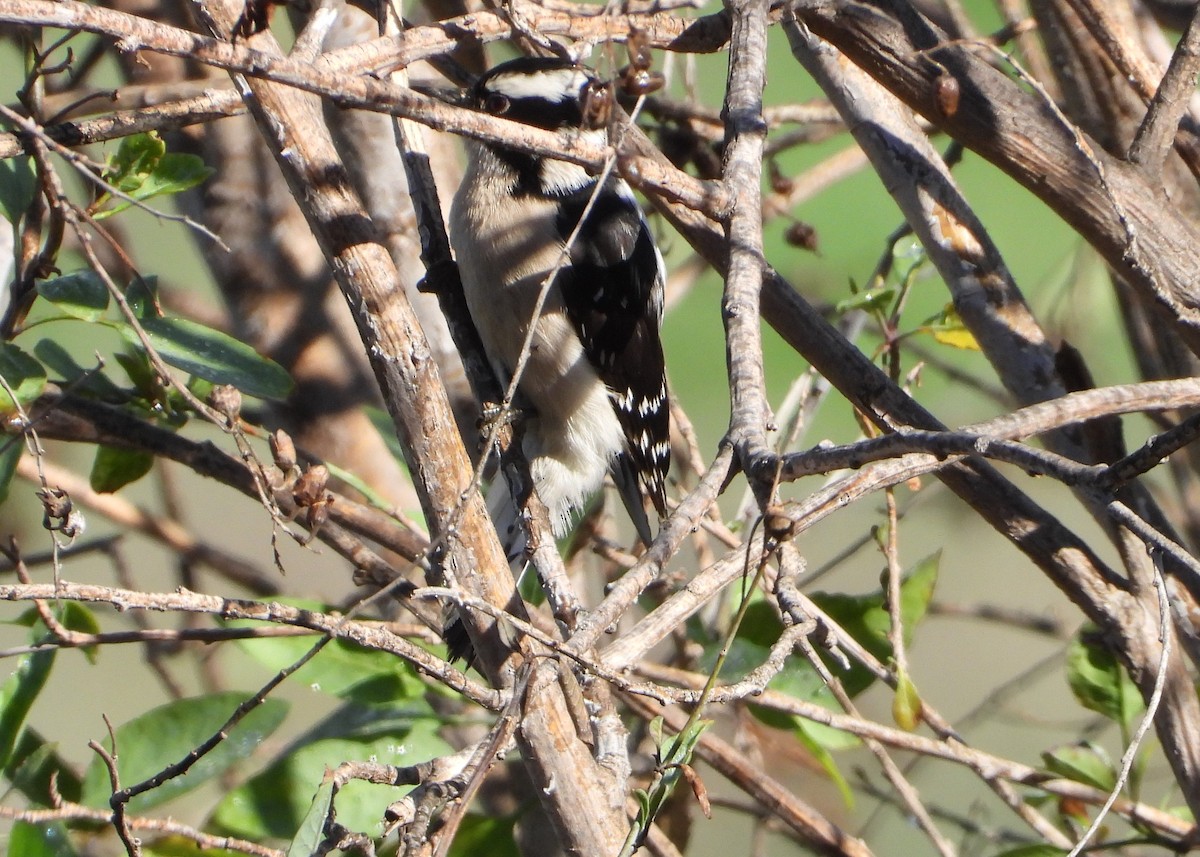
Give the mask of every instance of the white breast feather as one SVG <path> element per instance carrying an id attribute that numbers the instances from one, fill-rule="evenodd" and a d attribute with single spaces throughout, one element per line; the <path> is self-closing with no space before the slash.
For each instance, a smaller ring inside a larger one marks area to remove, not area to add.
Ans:
<path id="1" fill-rule="evenodd" d="M 557 288 L 551 288 L 544 305 L 520 388 L 537 415 L 526 424 L 524 447 L 538 493 L 551 512 L 555 535 L 564 535 L 572 515 L 601 484 L 613 458 L 625 448 L 625 440 L 606 389 L 584 355 Z M 453 243 L 457 251 L 466 300 L 486 350 L 506 380 L 516 365 L 539 290 L 561 255 L 560 241 L 547 242 L 547 236 L 557 236 L 554 203 L 533 199 L 517 201 L 488 182 L 475 181 L 470 172 L 487 165 L 487 153 L 472 158 L 462 190 L 455 199 L 450 218 Z M 498 304 L 515 308 L 511 315 L 495 312 Z"/>

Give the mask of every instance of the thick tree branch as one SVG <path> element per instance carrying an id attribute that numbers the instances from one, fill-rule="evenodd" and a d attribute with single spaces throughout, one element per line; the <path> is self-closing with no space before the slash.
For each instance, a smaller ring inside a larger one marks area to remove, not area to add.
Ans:
<path id="1" fill-rule="evenodd" d="M 795 10 L 801 21 L 831 43 L 918 113 L 993 163 L 1041 198 L 1080 233 L 1137 292 L 1144 301 L 1163 310 L 1193 351 L 1200 351 L 1200 232 L 1167 201 L 1160 183 L 1148 181 L 1140 168 L 1114 158 L 1092 142 L 1041 95 L 1024 92 L 1012 79 L 962 45 L 943 45 L 935 32 L 916 15 L 899 20 L 885 10 L 883 1 L 849 2 L 842 0 L 801 0 Z M 938 102 L 938 79 L 946 73 L 956 81 L 961 96 L 953 113 L 944 112 Z"/>
<path id="2" fill-rule="evenodd" d="M 442 568 L 448 578 L 466 591 L 523 618 L 525 612 L 479 491 L 473 490 L 473 470 L 457 432 L 447 396 L 410 303 L 395 288 L 397 272 L 356 195 L 321 118 L 318 102 L 290 88 L 254 79 L 246 81 L 249 106 L 324 251 L 353 314 L 404 451 L 433 538 L 443 552 Z M 615 851 L 623 835 L 624 817 L 594 800 L 604 792 L 600 771 L 576 731 L 560 686 L 548 683 L 529 697 L 518 737 L 531 778 L 566 851 L 585 855 Z M 516 655 L 490 616 L 472 613 L 463 617 L 480 661 L 492 682 L 501 688 L 511 684 Z M 242 10 L 236 3 L 215 0 L 201 8 L 210 28 L 225 38 L 231 33 Z M 271 61 L 281 58 L 272 35 L 264 31 L 250 40 Z"/>
<path id="3" fill-rule="evenodd" d="M 766 425 L 768 418 L 760 332 L 759 294 L 766 265 L 762 242 L 762 159 L 766 133 L 762 103 L 767 58 L 767 0 L 737 0 L 731 3 L 733 23 L 728 77 L 723 115 L 726 126 L 726 145 L 723 184 L 734 196 L 733 210 L 726 225 L 729 258 L 722 309 L 726 330 L 726 350 L 731 400 L 730 432 L 744 469 L 753 474 L 753 463 L 766 452 Z M 770 486 L 754 485 L 761 502 L 769 502 Z"/>
<path id="4" fill-rule="evenodd" d="M 430 676 L 489 710 L 497 710 L 504 705 L 504 693 L 482 686 L 420 647 L 379 624 L 361 622 L 278 603 L 226 598 L 182 590 L 170 593 L 145 592 L 61 581 L 57 584 L 16 584 L 0 585 L 0 600 L 13 602 L 64 599 L 85 603 L 108 604 L 120 611 L 130 610 L 206 614 L 221 618 L 259 621 L 306 628 L 331 637 L 349 640 L 365 647 L 391 652 L 412 665 L 419 673 Z"/>
<path id="5" fill-rule="evenodd" d="M 1161 80 L 1129 150 L 1129 161 L 1142 166 L 1151 180 L 1162 175 L 1163 166 L 1174 142 L 1180 121 L 1187 111 L 1200 71 L 1200 7 L 1198 7 L 1176 48 L 1166 72 Z"/>

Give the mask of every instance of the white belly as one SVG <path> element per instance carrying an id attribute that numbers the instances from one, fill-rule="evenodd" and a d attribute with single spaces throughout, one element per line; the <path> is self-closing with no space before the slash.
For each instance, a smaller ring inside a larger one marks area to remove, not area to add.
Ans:
<path id="1" fill-rule="evenodd" d="M 527 423 L 524 445 L 539 496 L 551 511 L 557 535 L 563 534 L 571 514 L 600 486 L 614 456 L 625 447 L 624 436 L 604 386 L 588 362 L 556 287 L 547 293 L 518 387 L 535 412 Z M 506 381 L 516 367 L 541 288 L 559 260 L 561 247 L 555 223 L 555 206 L 547 201 L 523 200 L 518 204 L 506 195 L 459 194 L 451 211 L 451 233 L 461 272 L 466 301 L 487 353 Z"/>

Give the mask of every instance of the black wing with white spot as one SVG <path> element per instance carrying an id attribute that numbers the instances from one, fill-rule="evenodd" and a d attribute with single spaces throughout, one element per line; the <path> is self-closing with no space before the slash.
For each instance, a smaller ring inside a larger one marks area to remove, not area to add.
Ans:
<path id="1" fill-rule="evenodd" d="M 664 281 L 660 258 L 637 203 L 624 183 L 612 178 L 603 193 L 599 194 L 570 250 L 571 263 L 556 279 L 589 360 L 606 386 L 629 446 L 618 468 L 641 485 L 660 515 L 666 514 L 665 481 L 670 461 L 668 400 L 660 333 Z M 558 227 L 564 241 L 576 227 L 592 195 L 594 185 L 573 192 L 561 199 Z M 630 508 L 644 542 L 650 540 L 644 512 Z"/>

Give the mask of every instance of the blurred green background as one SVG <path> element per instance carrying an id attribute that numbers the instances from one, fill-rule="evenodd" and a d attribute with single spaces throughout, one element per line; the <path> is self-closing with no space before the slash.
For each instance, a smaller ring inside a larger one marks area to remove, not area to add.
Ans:
<path id="1" fill-rule="evenodd" d="M 1077 737 L 1092 720 L 1070 697 L 1057 655 L 1063 643 L 998 624 L 934 615 L 919 629 L 910 656 L 914 679 L 924 698 L 950 720 L 971 744 L 1034 765 L 1045 748 Z M 954 173 L 1047 331 L 1082 350 L 1100 385 L 1135 380 L 1102 265 L 1056 215 L 969 151 Z M 1026 560 L 931 479 L 916 491 L 901 487 L 901 556 L 906 568 L 939 549 L 942 555 L 936 600 L 951 605 L 993 604 L 1075 623 L 1076 612 Z M 792 210 L 791 215 L 815 227 L 819 242 L 817 253 L 790 246 L 782 237 L 790 221 L 779 219 L 766 226 L 768 259 L 813 303 L 829 307 L 850 296 L 850 282 L 865 284 L 902 217 L 868 166 Z M 91 759 L 85 743 L 104 734 L 99 711 L 118 724 L 167 699 L 160 685 L 149 678 L 137 647 L 111 647 L 90 667 L 79 652 L 62 652 L 50 684 L 36 703 L 31 722 L 58 742 L 63 757 L 82 766 Z M 671 386 L 697 427 L 704 455 L 712 455 L 728 423 L 728 400 L 720 309 L 721 281 L 705 273 L 666 319 L 664 332 Z M 929 854 L 929 844 L 897 808 L 883 808 L 864 795 L 850 808 L 786 734 L 762 730 L 758 737 L 772 772 L 839 822 L 868 839 L 880 855 Z M 924 336 L 904 353 L 904 371 L 929 358 L 912 394 L 950 427 L 990 417 L 1012 408 L 979 353 L 941 346 Z M 270 521 L 258 506 L 172 468 L 189 524 L 264 568 L 270 568 Z M 214 291 L 185 227 L 130 210 L 119 219 L 142 271 L 215 300 Z M 973 775 L 950 765 L 918 764 L 911 777 L 930 805 L 943 808 L 983 828 L 1022 829 Z M 812 571 L 884 523 L 882 495 L 859 503 L 804 533 L 797 543 Z M 337 602 L 351 590 L 346 564 L 327 551 L 305 551 L 283 540 L 288 592 Z M 772 32 L 767 104 L 785 104 L 820 97 L 816 87 L 790 55 L 782 34 Z M 742 813 L 719 809 L 716 822 L 697 821 L 692 855 L 749 853 L 751 821 Z M 868 538 L 868 545 L 822 577 L 813 589 L 859 593 L 876 589 L 884 562 Z M 49 547 L 31 485 L 18 483 L 0 513 L 4 531 L 17 533 L 26 552 Z M 764 327 L 766 377 L 772 403 L 777 405 L 808 365 Z M 801 444 L 853 441 L 860 433 L 848 403 L 831 394 Z M 173 557 L 144 539 L 131 538 L 128 561 L 139 586 L 157 590 L 173 579 Z M 279 694 L 294 704 L 284 732 L 273 743 L 297 734 L 332 708 L 332 700 L 314 689 L 287 682 Z M 1060 487 L 1013 472 L 1011 477 L 1089 538 L 1098 532 Z M 913 328 L 940 312 L 950 296 L 934 274 L 918 280 L 904 314 L 904 327 Z M 777 159 L 782 172 L 794 178 L 854 143 L 841 134 L 827 142 L 792 149 Z M 718 108 L 725 77 L 724 56 L 697 57 L 699 92 L 708 105 Z M 231 686 L 254 689 L 270 676 L 235 656 L 212 653 Z M 222 791 L 217 783 L 169 807 L 181 819 L 197 824 Z M 112 340 L 83 341 L 77 324 L 36 328 L 28 337 L 62 336 L 81 354 L 113 348 Z M 838 757 L 847 778 L 883 782 L 870 755 L 856 749 Z M 110 580 L 107 563 L 85 559 L 66 563 L 66 575 L 74 580 Z M 20 60 L 10 41 L 0 43 L 0 79 L 18 86 Z M 860 702 L 864 713 L 890 723 L 890 694 L 872 691 Z M 89 451 L 50 446 L 53 460 L 87 472 Z M 989 2 L 966 2 L 982 33 L 1000 24 Z M 679 238 L 666 232 L 661 240 L 671 266 L 682 266 L 690 253 Z M 771 834 L 762 854 L 805 853 L 782 836 Z M 156 488 L 151 480 L 122 492 L 138 502 L 155 503 Z M 783 488 L 784 496 L 801 496 L 823 483 L 816 477 Z M 22 628 L 0 627 L 0 645 L 17 645 L 24 637 Z M 732 515 L 745 484 L 738 480 L 726 495 L 725 511 Z M 89 515 L 89 539 L 114 529 L 97 515 Z M 1110 729 L 1093 737 L 1119 756 L 1120 749 Z M 733 795 L 711 771 L 705 781 L 716 794 Z M 880 338 L 869 329 L 859 345 L 871 354 Z M 968 836 L 962 853 L 987 853 L 995 847 L 974 848 Z M 12 619 L 22 608 L 0 608 L 0 621 Z M 115 143 L 92 150 L 97 160 L 115 149 Z M 1020 676 L 1010 695 L 992 696 Z M 951 378 L 947 366 L 970 380 Z"/>

